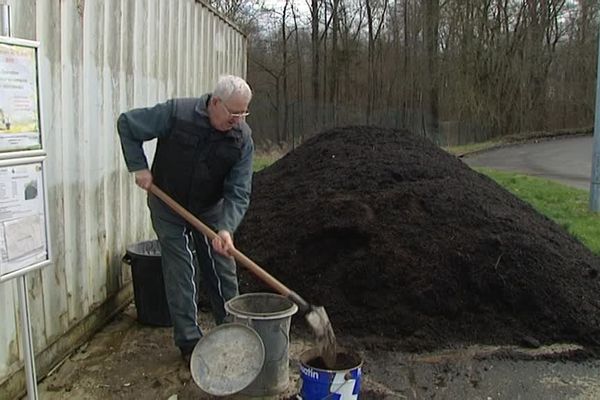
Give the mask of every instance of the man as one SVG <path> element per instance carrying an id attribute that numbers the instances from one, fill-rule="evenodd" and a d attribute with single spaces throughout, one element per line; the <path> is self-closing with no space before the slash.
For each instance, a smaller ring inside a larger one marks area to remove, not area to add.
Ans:
<path id="1" fill-rule="evenodd" d="M 151 212 L 152 223 L 161 247 L 162 266 L 169 309 L 174 326 L 174 342 L 187 362 L 202 332 L 197 323 L 197 266 L 209 298 L 216 323 L 221 324 L 225 316 L 224 303 L 239 294 L 235 262 L 227 252 L 235 247 L 232 238 L 248 207 L 251 188 L 253 151 L 254 147 L 250 129 L 245 121 L 252 93 L 248 85 L 242 78 L 229 75 L 219 78 L 214 91 L 199 98 L 173 99 L 150 108 L 135 109 L 121 114 L 117 123 L 124 157 L 129 171 L 134 173 L 136 185 L 147 191 L 153 183 L 217 232 L 219 236 L 210 243 L 206 237 L 194 229 L 158 198 L 148 192 L 148 205 Z M 142 146 L 143 142 L 158 137 L 155 156 L 150 172 Z"/>

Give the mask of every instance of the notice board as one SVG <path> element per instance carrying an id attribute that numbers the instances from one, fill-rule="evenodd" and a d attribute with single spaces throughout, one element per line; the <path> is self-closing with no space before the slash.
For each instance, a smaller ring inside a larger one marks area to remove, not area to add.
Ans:
<path id="1" fill-rule="evenodd" d="M 37 49 L 37 43 L 3 37 L 0 41 L 0 153 L 28 150 L 42 149 L 40 124 Z"/>
<path id="2" fill-rule="evenodd" d="M 43 148 L 41 118 L 38 49 L 40 43 L 19 39 L 0 37 L 0 282 L 9 279 L 50 263 L 47 210 L 47 192 L 44 173 L 44 164 L 46 154 Z"/>
<path id="3" fill-rule="evenodd" d="M 0 166 L 0 280 L 4 280 L 11 275 L 23 273 L 33 268 L 39 267 L 49 262 L 49 247 L 47 217 L 47 205 L 43 163 L 43 160 L 24 160 L 23 164 Z"/>

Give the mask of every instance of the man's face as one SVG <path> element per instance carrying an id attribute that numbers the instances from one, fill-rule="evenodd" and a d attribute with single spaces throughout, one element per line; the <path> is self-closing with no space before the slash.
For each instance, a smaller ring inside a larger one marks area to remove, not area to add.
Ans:
<path id="1" fill-rule="evenodd" d="M 249 102 L 241 96 L 237 95 L 232 95 L 226 102 L 217 97 L 210 98 L 212 103 L 213 103 L 212 112 L 209 113 L 210 121 L 214 128 L 220 131 L 226 132 L 236 125 L 248 115 L 248 108 Z"/>

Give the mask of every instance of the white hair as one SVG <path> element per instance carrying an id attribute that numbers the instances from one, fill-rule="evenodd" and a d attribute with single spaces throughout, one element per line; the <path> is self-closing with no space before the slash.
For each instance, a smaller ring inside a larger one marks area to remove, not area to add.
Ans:
<path id="1" fill-rule="evenodd" d="M 242 97 L 249 102 L 252 97 L 252 92 L 249 86 L 245 80 L 240 77 L 232 75 L 224 75 L 219 78 L 215 87 L 212 93 L 214 97 L 217 97 L 224 101 L 228 100 L 234 95 L 238 95 Z"/>

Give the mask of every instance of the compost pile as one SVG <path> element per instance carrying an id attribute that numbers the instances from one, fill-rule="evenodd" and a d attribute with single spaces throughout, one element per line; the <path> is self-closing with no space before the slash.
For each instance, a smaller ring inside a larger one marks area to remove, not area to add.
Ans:
<path id="1" fill-rule="evenodd" d="M 338 336 L 350 335 L 361 338 L 377 338 L 393 347 L 421 350 L 474 343 L 491 344 L 532 344 L 566 341 L 594 344 L 600 328 L 600 260 L 561 227 L 543 216 L 488 178 L 476 172 L 426 139 L 406 132 L 365 126 L 340 128 L 321 133 L 254 176 L 252 202 L 236 237 L 237 247 L 260 265 L 311 303 L 325 306 Z M 241 272 L 242 291 L 266 290 L 264 286 L 246 272 Z"/>

